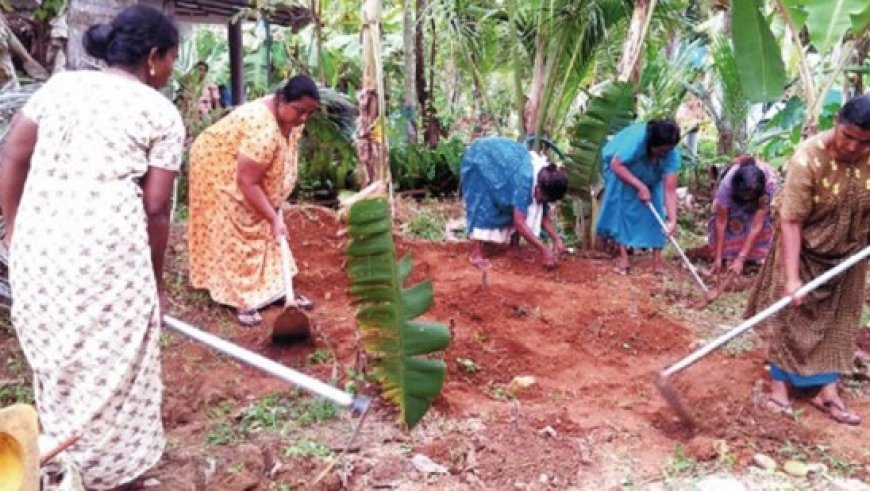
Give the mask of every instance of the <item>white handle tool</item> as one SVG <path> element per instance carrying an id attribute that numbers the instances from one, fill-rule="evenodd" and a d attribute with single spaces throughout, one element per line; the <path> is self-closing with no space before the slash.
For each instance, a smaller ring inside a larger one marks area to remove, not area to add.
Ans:
<path id="1" fill-rule="evenodd" d="M 672 235 L 668 234 L 669 240 L 676 249 L 684 262 L 689 269 L 696 281 L 705 293 L 709 293 L 710 291 L 701 278 L 693 264 L 689 260 L 676 240 Z M 666 229 L 666 225 L 654 206 L 650 201 L 645 203 L 654 216 L 664 231 Z"/>
<path id="2" fill-rule="evenodd" d="M 354 396 L 302 373 L 296 371 L 237 345 L 196 328 L 180 320 L 164 314 L 163 319 L 166 326 L 177 332 L 240 361 L 250 366 L 254 367 L 313 393 L 330 400 L 341 406 L 350 408 L 356 413 L 364 412 L 370 403 L 370 399 L 363 396 Z"/>
<path id="3" fill-rule="evenodd" d="M 674 373 L 680 371 L 694 363 L 722 345 L 778 312 L 787 306 L 797 297 L 802 297 L 851 267 L 870 256 L 870 245 L 860 251 L 803 286 L 791 295 L 782 298 L 762 311 L 756 314 L 728 332 L 710 342 L 700 349 L 661 372 L 661 377 L 667 378 Z"/>

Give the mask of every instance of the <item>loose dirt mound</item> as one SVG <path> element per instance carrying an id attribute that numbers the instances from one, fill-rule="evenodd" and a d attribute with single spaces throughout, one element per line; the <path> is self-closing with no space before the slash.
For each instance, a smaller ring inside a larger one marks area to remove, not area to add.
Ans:
<path id="1" fill-rule="evenodd" d="M 513 486 L 515 482 L 534 482 L 544 473 L 556 487 L 581 482 L 608 458 L 603 448 L 629 449 L 638 469 L 655 474 L 680 441 L 699 459 L 718 457 L 707 442 L 724 441 L 733 458 L 746 464 L 755 451 L 775 452 L 783 443 L 832 445 L 838 454 L 861 461 L 864 442 L 860 430 L 833 425 L 810 408 L 798 422 L 760 409 L 751 401 L 765 377 L 761 350 L 737 357 L 717 352 L 673 379 L 676 387 L 701 424 L 696 433 L 690 435 L 659 396 L 651 382 L 658 371 L 699 346 L 695 332 L 665 317 L 654 303 L 653 294 L 661 290 L 661 281 L 639 263 L 628 278 L 613 274 L 607 261 L 569 258 L 554 272 L 497 254 L 485 288 L 479 272 L 468 264 L 464 245 L 427 243 L 398 239 L 399 255 L 409 251 L 415 259 L 412 282 L 429 277 L 435 284 L 435 304 L 425 317 L 448 324 L 454 337 L 444 357 L 449 369 L 444 391 L 429 418 L 482 421 L 479 428 L 450 433 L 414 447 L 459 474 L 473 467 L 475 477 L 492 487 Z M 302 367 L 315 348 L 334 350 L 336 362 L 307 367 L 306 371 L 322 379 L 345 376 L 345 368 L 354 366 L 357 349 L 353 308 L 348 297 L 343 264 L 341 225 L 333 212 L 317 207 L 295 207 L 287 213 L 292 250 L 300 269 L 295 288 L 317 302 L 312 316 L 318 338 L 312 344 L 284 347 L 269 344 L 268 328 L 240 330 L 228 312 L 194 305 L 181 308 L 183 317 L 216 332 L 224 331 L 233 340 L 292 367 Z M 281 383 L 239 366 L 218 361 L 205 349 L 186 342 L 165 349 L 166 418 L 171 434 L 182 440 L 203 434 L 202 413 L 224 399 L 242 401 L 287 388 Z M 516 376 L 533 376 L 537 383 L 513 397 L 507 387 Z M 869 418 L 869 405 L 859 400 L 852 405 Z M 266 327 L 280 310 L 276 307 L 264 313 Z M 389 408 L 381 408 L 381 422 L 390 422 Z M 394 455 L 389 472 L 402 470 Z M 182 248 L 176 245 L 175 256 L 183 258 Z M 351 480 L 361 486 L 378 484 Z M 200 368 L 191 374 L 191 361 Z"/>

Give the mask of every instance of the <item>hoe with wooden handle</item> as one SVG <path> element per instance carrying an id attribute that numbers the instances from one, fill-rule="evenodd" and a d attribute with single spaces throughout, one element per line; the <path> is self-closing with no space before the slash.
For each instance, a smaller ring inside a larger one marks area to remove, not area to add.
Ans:
<path id="1" fill-rule="evenodd" d="M 714 297 L 715 293 L 709 289 L 701 278 L 697 270 L 688 258 L 676 240 L 672 235 L 668 235 L 668 238 L 679 254 L 683 261 L 690 271 L 696 281 L 703 291 L 707 301 L 711 301 Z M 664 231 L 666 229 L 666 225 L 654 206 L 651 202 L 647 202 L 645 203 Z"/>
<path id="2" fill-rule="evenodd" d="M 870 245 L 860 251 L 803 286 L 791 295 L 785 296 L 776 302 L 701 348 L 662 371 L 656 379 L 655 384 L 665 400 L 687 426 L 694 427 L 694 421 L 690 413 L 678 396 L 677 392 L 670 383 L 670 376 L 687 368 L 718 348 L 785 308 L 796 298 L 802 297 L 863 260 L 870 256 Z"/>

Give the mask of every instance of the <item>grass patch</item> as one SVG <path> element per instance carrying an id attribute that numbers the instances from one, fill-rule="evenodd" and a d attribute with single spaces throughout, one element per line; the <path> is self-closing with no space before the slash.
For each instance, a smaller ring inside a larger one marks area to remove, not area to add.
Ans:
<path id="1" fill-rule="evenodd" d="M 682 445 L 677 444 L 674 449 L 673 454 L 669 456 L 663 470 L 662 469 L 664 481 L 671 481 L 676 478 L 688 476 L 693 476 L 696 472 L 698 464 L 696 460 L 686 455 Z"/>
<path id="2" fill-rule="evenodd" d="M 283 452 L 283 456 L 289 458 L 312 458 L 325 459 L 331 457 L 333 453 L 332 449 L 321 443 L 314 440 L 304 439 L 290 446 L 285 448 Z"/>
<path id="3" fill-rule="evenodd" d="M 207 414 L 212 423 L 206 436 L 206 440 L 209 445 L 227 445 L 236 443 L 257 434 L 265 432 L 286 436 L 294 429 L 324 422 L 336 418 L 340 412 L 338 406 L 328 400 L 305 396 L 297 391 L 292 393 L 283 392 L 266 395 L 240 411 L 236 410 L 234 403 L 226 401 L 207 410 Z"/>
<path id="4" fill-rule="evenodd" d="M 34 402 L 32 389 L 29 385 L 15 384 L 10 384 L 6 385 L 0 386 L 0 407 L 5 407 L 16 403 L 31 404 Z"/>
<path id="5" fill-rule="evenodd" d="M 306 361 L 308 365 L 316 365 L 329 363 L 333 361 L 333 355 L 331 351 L 322 349 L 317 349 L 314 353 L 309 354 Z"/>

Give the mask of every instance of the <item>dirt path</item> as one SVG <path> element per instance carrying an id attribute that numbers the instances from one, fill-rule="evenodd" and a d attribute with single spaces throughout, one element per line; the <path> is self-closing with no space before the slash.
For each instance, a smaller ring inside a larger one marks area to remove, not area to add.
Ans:
<path id="1" fill-rule="evenodd" d="M 675 378 L 675 384 L 701 424 L 696 434 L 687 433 L 650 383 L 657 371 L 695 349 L 701 338 L 693 319 L 704 315 L 708 326 L 735 320 L 689 309 L 693 296 L 672 286 L 688 280 L 674 267 L 677 283 L 646 274 L 642 263 L 628 279 L 614 274 L 604 260 L 570 258 L 553 273 L 497 255 L 485 290 L 479 273 L 468 265 L 462 245 L 404 241 L 399 250 L 414 254 L 414 279 L 431 278 L 435 285 L 435 305 L 425 317 L 449 324 L 454 338 L 444 358 L 450 368 L 443 396 L 417 429 L 407 435 L 396 428 L 391 408 L 378 404 L 345 464 L 314 488 L 326 488 L 471 489 L 588 489 L 641 488 L 664 477 L 706 467 L 745 469 L 756 452 L 841 463 L 845 472 L 866 479 L 870 472 L 866 427 L 834 425 L 809 407 L 793 420 L 756 408 L 751 397 L 765 380 L 763 351 L 757 348 L 737 354 L 720 351 Z M 164 417 L 171 443 L 162 464 L 149 474 L 148 489 L 284 490 L 307 485 L 346 439 L 352 420 L 309 398 L 289 394 L 285 385 L 168 333 L 163 339 L 165 392 Z M 184 241 L 179 229 L 173 234 L 171 295 L 174 315 L 322 379 L 332 378 L 375 393 L 353 368 L 356 360 L 355 326 L 342 265 L 341 245 L 336 218 L 322 209 L 308 208 L 288 213 L 292 247 L 300 269 L 296 290 L 315 299 L 318 340 L 312 345 L 277 347 L 269 344 L 266 329 L 244 330 L 237 326 L 229 310 L 212 305 L 205 294 L 187 290 Z M 449 475 L 424 476 L 408 462 L 418 452 L 447 467 Z M 870 399 L 866 382 L 849 393 L 849 403 L 870 420 Z M 508 387 L 516 376 L 532 376 L 537 383 L 513 396 Z M 276 307 L 265 314 L 267 323 L 278 312 Z"/>

